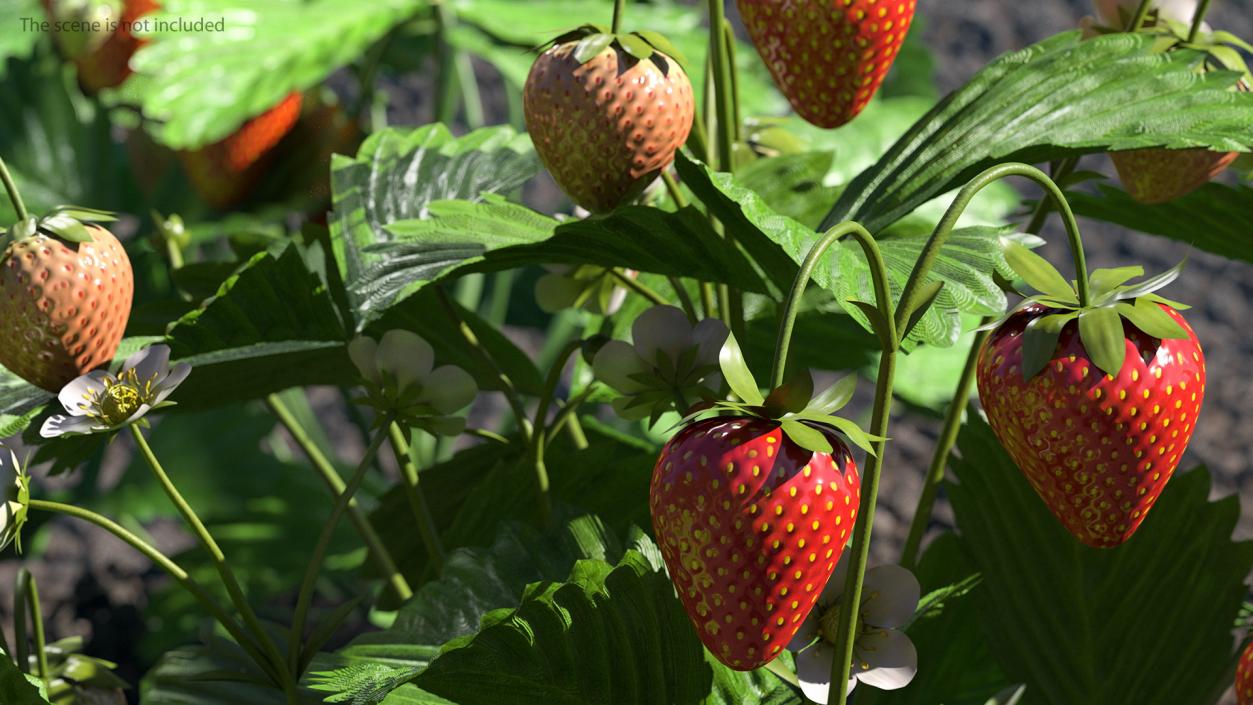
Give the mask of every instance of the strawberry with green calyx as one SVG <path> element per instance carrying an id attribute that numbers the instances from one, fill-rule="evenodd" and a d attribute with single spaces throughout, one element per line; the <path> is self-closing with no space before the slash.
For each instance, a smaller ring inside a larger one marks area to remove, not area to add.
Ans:
<path id="1" fill-rule="evenodd" d="M 1198 338 L 1177 310 L 1187 308 L 1154 293 L 1177 278 L 1182 266 L 1134 284 L 1129 281 L 1144 274 L 1142 267 L 1096 270 L 1079 290 L 1043 259 L 1016 243 L 1007 247 L 1007 261 L 1024 280 L 1039 291 L 999 323 L 979 354 L 977 373 L 978 390 L 992 429 L 1049 509 L 1078 540 L 1092 547 L 1116 547 L 1134 534 L 1177 467 L 1194 430 L 1205 390 L 1205 364 Z"/>
<path id="2" fill-rule="evenodd" d="M 1216 151 L 1204 148 L 1178 149 L 1150 148 L 1111 153 L 1111 157 L 1126 192 L 1137 202 L 1148 204 L 1167 203 L 1188 194 L 1204 185 L 1225 171 L 1240 156 L 1238 151 Z M 1240 51 L 1253 51 L 1253 46 L 1229 32 L 1212 31 L 1194 14 L 1199 10 L 1195 0 L 1172 0 L 1151 12 L 1152 21 L 1138 31 L 1156 37 L 1154 51 L 1161 52 L 1186 49 L 1204 52 L 1206 57 L 1198 66 L 1198 72 L 1229 71 L 1242 75 L 1233 90 L 1247 91 L 1253 86 L 1253 77 Z M 1126 24 L 1114 27 L 1088 24 L 1084 27 L 1092 34 L 1119 33 Z M 1103 21 L 1110 22 L 1109 9 L 1103 8 L 1101 13 Z M 1118 19 L 1124 22 L 1128 11 L 1122 7 Z"/>
<path id="3" fill-rule="evenodd" d="M 695 106 L 691 84 L 679 62 L 684 59 L 662 35 L 654 32 L 622 33 L 589 23 L 562 35 L 548 44 L 533 65 L 524 86 L 523 97 L 526 124 L 536 150 L 557 183 L 574 202 L 594 213 L 605 213 L 638 197 L 672 162 L 676 151 L 686 142 L 693 123 Z"/>
<path id="4" fill-rule="evenodd" d="M 20 220 L 0 235 L 0 332 L 7 344 L 0 346 L 0 365 L 38 387 L 55 392 L 73 379 L 112 360 L 129 320 L 134 287 L 131 263 L 122 245 L 110 232 L 94 223 L 114 221 L 109 212 L 71 206 L 59 206 L 40 218 L 29 215 L 6 168 L 0 160 L 0 179 L 5 185 Z"/>
<path id="5" fill-rule="evenodd" d="M 839 127 L 855 118 L 865 107 L 883 82 L 908 34 L 916 8 L 916 0 L 737 0 L 741 16 L 752 40 L 779 88 L 802 118 L 822 128 Z"/>
<path id="6" fill-rule="evenodd" d="M 654 531 L 679 597 L 702 642 L 717 659 L 734 670 L 753 670 L 775 659 L 794 637 L 822 593 L 852 533 L 860 503 L 860 479 L 855 461 L 838 432 L 869 451 L 871 437 L 850 421 L 832 415 L 851 399 L 856 378 L 845 378 L 814 398 L 809 376 L 761 395 L 734 338 L 729 337 L 720 357 L 721 370 L 740 401 L 710 403 L 685 419 L 683 428 L 662 448 L 650 486 L 650 507 Z"/>

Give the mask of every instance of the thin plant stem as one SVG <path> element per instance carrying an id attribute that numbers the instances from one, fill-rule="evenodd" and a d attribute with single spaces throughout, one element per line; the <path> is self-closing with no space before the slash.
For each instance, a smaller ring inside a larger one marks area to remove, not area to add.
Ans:
<path id="1" fill-rule="evenodd" d="M 345 492 L 346 485 L 339 473 L 311 437 L 308 432 L 278 395 L 270 394 L 264 402 L 309 460 L 330 491 L 333 498 L 337 499 Z M 403 602 L 412 596 L 413 590 L 399 569 L 394 559 L 355 498 L 351 498 L 347 510 L 349 517 L 360 536 L 369 549 L 391 588 Z"/>
<path id="2" fill-rule="evenodd" d="M 731 70 L 725 38 L 725 15 L 724 0 L 708 0 L 708 17 L 710 33 L 710 50 L 715 112 L 718 128 L 716 134 L 718 162 L 718 168 L 722 171 L 729 172 L 733 170 L 733 145 L 735 137 L 735 111 L 733 103 Z"/>
<path id="3" fill-rule="evenodd" d="M 668 170 L 664 170 L 661 177 L 666 188 L 677 208 L 681 209 L 686 207 L 690 204 L 679 184 L 672 173 Z"/>
<path id="4" fill-rule="evenodd" d="M 437 296 L 447 315 L 457 328 L 463 338 L 487 366 L 492 369 L 501 385 L 501 390 L 513 412 L 517 422 L 528 442 L 532 434 L 532 427 L 514 383 L 480 342 L 470 326 L 462 318 L 455 305 L 442 287 L 435 287 Z"/>
<path id="5" fill-rule="evenodd" d="M 716 296 L 714 288 L 712 284 L 708 282 L 701 282 L 701 289 L 702 306 L 706 318 L 718 318 L 718 311 L 716 303 Z"/>
<path id="6" fill-rule="evenodd" d="M 614 267 L 609 270 L 612 277 L 626 288 L 656 305 L 670 305 L 670 301 L 636 279 L 629 276 Z"/>
<path id="7" fill-rule="evenodd" d="M 29 218 L 29 214 L 13 179 L 3 159 L 0 157 L 0 182 L 2 182 L 6 190 L 19 221 L 24 221 Z"/>
<path id="8" fill-rule="evenodd" d="M 732 111 L 732 138 L 737 143 L 743 140 L 743 120 L 741 110 L 740 90 L 736 59 L 736 40 L 734 30 L 730 21 L 724 18 L 723 24 L 724 32 L 724 45 L 725 57 L 729 81 Z"/>
<path id="9" fill-rule="evenodd" d="M 549 493 L 549 479 L 544 459 L 544 450 L 546 445 L 547 417 L 554 398 L 556 388 L 559 383 L 563 372 L 570 358 L 580 350 L 582 345 L 582 340 L 572 340 L 566 344 L 549 370 L 542 396 L 536 410 L 533 426 L 534 430 L 530 450 L 530 459 L 535 474 L 541 515 L 544 525 L 550 524 L 552 517 L 552 508 Z"/>
<path id="10" fill-rule="evenodd" d="M 700 320 L 694 303 L 689 293 L 678 277 L 668 276 L 667 280 L 679 301 L 681 306 L 691 323 L 695 324 Z"/>
<path id="11" fill-rule="evenodd" d="M 1136 12 L 1133 14 L 1126 31 L 1129 32 L 1137 32 L 1143 27 L 1154 0 L 1141 0 Z"/>
<path id="12" fill-rule="evenodd" d="M 25 631 L 25 615 L 29 613 L 33 632 L 37 675 L 46 687 L 50 685 L 50 672 L 46 650 L 46 642 L 41 603 L 37 585 L 33 575 L 29 570 L 23 568 L 18 572 L 14 607 L 15 633 L 19 633 L 18 642 L 18 652 L 19 666 L 24 673 L 29 672 L 29 656 L 25 653 L 28 647 Z"/>
<path id="13" fill-rule="evenodd" d="M 625 8 L 626 0 L 615 0 L 611 31 L 616 34 L 621 31 L 621 24 L 623 17 Z"/>
<path id="14" fill-rule="evenodd" d="M 280 682 L 278 675 L 253 639 L 210 593 L 201 586 L 182 568 L 159 550 L 113 520 L 81 507 L 49 501 L 33 499 L 28 503 L 32 510 L 64 515 L 89 523 L 107 531 L 137 551 L 168 574 L 185 590 L 202 605 L 275 681 L 276 685 Z"/>
<path id="15" fill-rule="evenodd" d="M 586 438 L 577 416 L 577 410 L 596 389 L 597 385 L 593 383 L 576 395 L 572 396 L 560 409 L 554 416 L 552 423 L 546 427 L 546 443 L 550 443 L 554 435 L 564 428 L 579 429 L 571 434 L 577 448 L 581 449 L 587 447 Z M 578 441 L 581 436 L 582 442 Z"/>
<path id="16" fill-rule="evenodd" d="M 1202 0 L 1194 14 L 1191 25 L 1188 37 L 1188 43 L 1195 43 L 1199 37 L 1207 13 L 1211 4 L 1211 0 Z"/>
<path id="17" fill-rule="evenodd" d="M 338 497 L 331 514 L 324 525 L 300 586 L 290 636 L 289 658 L 288 662 L 292 675 L 299 678 L 299 665 L 302 661 L 302 645 L 304 627 L 311 605 L 314 590 L 333 536 L 340 519 L 347 509 L 349 502 L 359 488 L 381 445 L 387 439 L 391 418 L 385 418 L 370 443 L 362 459 L 350 479 L 344 491 Z"/>
<path id="18" fill-rule="evenodd" d="M 1048 217 L 1051 213 L 1054 201 L 1048 198 L 1041 198 L 1037 204 L 1030 220 L 1026 226 L 1024 232 L 1037 235 L 1041 232 Z M 1073 174 L 1080 161 L 1080 157 L 1068 157 L 1059 162 L 1053 171 L 1051 178 L 1055 181 L 1060 181 Z"/>
<path id="19" fill-rule="evenodd" d="M 190 505 L 180 493 L 161 464 L 138 426 L 133 424 L 129 427 L 139 450 L 167 495 L 210 556 L 228 594 L 243 620 L 268 656 L 273 659 L 276 666 L 281 666 L 283 659 L 268 631 L 263 627 L 245 596 L 236 577 L 228 564 L 221 548 Z"/>
<path id="20" fill-rule="evenodd" d="M 424 545 L 435 567 L 437 574 L 442 574 L 446 554 L 440 540 L 437 528 L 420 484 L 420 475 L 411 453 L 405 431 L 396 422 L 389 424 L 390 440 L 395 458 L 404 478 L 405 493 Z"/>
<path id="21" fill-rule="evenodd" d="M 506 445 L 510 444 L 510 440 L 506 437 L 492 431 L 486 429 L 476 428 L 468 428 L 463 430 L 463 434 L 497 443 Z"/>
<path id="22" fill-rule="evenodd" d="M 805 290 L 818 264 L 826 254 L 831 245 L 846 236 L 855 236 L 862 245 L 871 266 L 872 272 L 886 269 L 876 244 L 868 231 L 858 223 L 850 221 L 833 227 L 824 234 L 809 252 L 794 280 L 793 286 L 780 317 L 780 324 L 777 336 L 771 379 L 771 389 L 783 384 L 788 359 L 790 342 Z M 890 319 L 890 298 L 886 276 L 874 276 L 875 294 L 883 315 Z M 895 329 L 888 340 L 893 342 L 887 347 L 895 347 Z"/>
<path id="23" fill-rule="evenodd" d="M 991 334 L 991 330 L 981 330 L 976 335 L 969 352 L 953 398 L 949 407 L 912 521 L 902 554 L 901 565 L 911 571 L 916 566 L 922 539 L 930 520 L 939 489 L 943 481 L 948 458 L 955 444 L 974 383 L 979 352 Z M 992 319 L 984 318 L 982 325 L 990 323 Z"/>

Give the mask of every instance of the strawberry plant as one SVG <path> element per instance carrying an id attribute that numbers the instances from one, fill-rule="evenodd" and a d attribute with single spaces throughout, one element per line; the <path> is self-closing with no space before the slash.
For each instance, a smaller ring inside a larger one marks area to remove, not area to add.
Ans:
<path id="1" fill-rule="evenodd" d="M 1250 301 L 1242 275 L 1253 260 L 1253 95 L 1237 0 L 1108 0 L 939 91 L 933 73 L 949 59 L 920 35 L 935 9 L 909 0 L 378 0 L 11 0 L 0 5 L 0 332 L 0 547 L 15 576 L 0 641 L 0 700 L 7 704 L 257 705 L 454 703 L 458 705 L 1124 704 L 1248 702 L 1252 696 L 1249 520 L 1229 488 L 1249 485 L 1211 445 L 1236 443 L 1248 345 L 1236 318 Z M 1161 265 L 1163 244 L 1189 260 Z"/>

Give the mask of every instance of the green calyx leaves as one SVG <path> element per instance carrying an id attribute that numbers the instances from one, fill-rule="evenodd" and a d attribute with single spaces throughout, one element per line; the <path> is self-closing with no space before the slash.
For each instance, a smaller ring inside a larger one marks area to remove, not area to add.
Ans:
<path id="1" fill-rule="evenodd" d="M 1165 272 L 1138 282 L 1130 281 L 1145 274 L 1143 267 L 1134 266 L 1094 270 L 1088 278 L 1089 301 L 1082 303 L 1076 285 L 1069 281 L 1046 260 L 1017 243 L 1008 243 L 1005 257 L 1010 267 L 1030 286 L 1040 292 L 1026 298 L 1010 315 L 1033 303 L 1048 307 L 1051 312 L 1031 320 L 1024 329 L 1022 373 L 1029 380 L 1045 368 L 1054 355 L 1059 338 L 1067 324 L 1077 320 L 1081 342 L 1095 365 L 1105 373 L 1117 376 L 1126 358 L 1126 338 L 1123 328 L 1124 319 L 1146 334 L 1159 339 L 1183 339 L 1189 336 L 1184 327 L 1160 307 L 1164 305 L 1177 309 L 1188 309 L 1186 305 L 1162 297 L 1155 293 L 1171 283 L 1179 276 L 1186 261 Z M 999 326 L 1007 317 L 992 325 Z"/>
<path id="2" fill-rule="evenodd" d="M 684 425 L 698 418 L 713 414 L 748 416 L 778 421 L 781 429 L 791 441 L 811 452 L 831 453 L 834 449 L 827 434 L 833 430 L 842 433 L 850 442 L 870 454 L 875 454 L 872 442 L 884 439 L 865 432 L 854 421 L 834 415 L 852 399 L 857 383 L 855 375 L 846 376 L 815 395 L 813 380 L 807 371 L 763 395 L 746 363 L 741 349 L 734 335 L 729 335 L 722 349 L 719 362 L 722 373 L 737 401 L 711 400 L 695 408 L 679 425 Z"/>
<path id="3" fill-rule="evenodd" d="M 85 223 L 110 222 L 117 220 L 113 213 L 106 211 L 76 206 L 57 206 L 40 218 L 31 217 L 14 225 L 5 235 L 5 240 L 0 243 L 6 246 L 8 240 L 22 240 L 41 232 L 58 238 L 68 243 L 81 243 L 90 242 L 94 239 Z"/>
<path id="4" fill-rule="evenodd" d="M 665 36 L 655 31 L 623 32 L 614 33 L 604 25 L 586 24 L 562 34 L 539 48 L 543 51 L 552 46 L 577 42 L 574 52 L 574 58 L 581 64 L 591 60 L 612 46 L 624 52 L 638 61 L 650 60 L 664 73 L 668 72 L 670 60 L 677 61 L 680 65 L 687 64 L 686 58 Z"/>

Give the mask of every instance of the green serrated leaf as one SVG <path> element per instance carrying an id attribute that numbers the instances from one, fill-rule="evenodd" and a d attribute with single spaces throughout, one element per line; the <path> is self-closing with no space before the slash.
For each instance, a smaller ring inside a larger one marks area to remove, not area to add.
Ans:
<path id="1" fill-rule="evenodd" d="M 1092 296 L 1098 299 L 1111 292 L 1131 279 L 1144 276 L 1144 268 L 1139 265 L 1109 269 L 1099 269 L 1092 271 L 1089 280 Z"/>
<path id="2" fill-rule="evenodd" d="M 733 393 L 742 401 L 753 406 L 759 406 L 763 404 L 765 399 L 761 393 L 756 381 L 748 367 L 739 344 L 734 335 L 730 333 L 720 353 L 719 363 L 722 373 Z"/>
<path id="3" fill-rule="evenodd" d="M 856 389 L 858 381 L 857 375 L 851 374 L 840 379 L 812 399 L 804 410 L 820 414 L 832 414 L 843 408 L 852 399 Z"/>
<path id="4" fill-rule="evenodd" d="M 1163 310 L 1157 303 L 1143 297 L 1136 300 L 1135 304 L 1125 303 L 1117 303 L 1116 308 L 1117 312 L 1146 334 L 1159 339 L 1187 339 L 1189 335 L 1185 328 Z"/>
<path id="5" fill-rule="evenodd" d="M 597 33 L 585 37 L 578 42 L 572 55 L 579 64 L 587 63 L 608 48 L 615 38 L 613 34 Z"/>
<path id="6" fill-rule="evenodd" d="M 1023 335 L 1022 372 L 1024 379 L 1029 380 L 1045 368 L 1053 356 L 1061 333 L 1067 323 L 1080 315 L 1072 312 L 1046 315 L 1035 318 L 1026 325 Z"/>
<path id="7" fill-rule="evenodd" d="M 1005 256 L 1010 268 L 1024 280 L 1029 286 L 1046 295 L 1061 300 L 1068 300 L 1072 298 L 1078 304 L 1078 299 L 1072 286 L 1051 263 L 1039 255 L 1017 243 L 1008 243 L 1005 252 Z"/>
<path id="8" fill-rule="evenodd" d="M 631 34 L 621 34 L 616 36 L 617 41 L 624 51 L 637 59 L 642 61 L 650 58 L 654 51 L 653 47 L 647 42 L 638 36 Z"/>
<path id="9" fill-rule="evenodd" d="M 833 448 L 829 440 L 824 433 L 800 421 L 792 419 L 783 419 L 780 425 L 782 432 L 786 434 L 790 440 L 803 448 L 812 452 L 831 453 Z"/>
<path id="10" fill-rule="evenodd" d="M 1126 356 L 1126 340 L 1123 329 L 1122 318 L 1114 308 L 1106 307 L 1082 311 L 1079 315 L 1079 330 L 1081 342 L 1089 356 L 1097 367 L 1108 374 L 1117 376 L 1121 370 Z"/>

